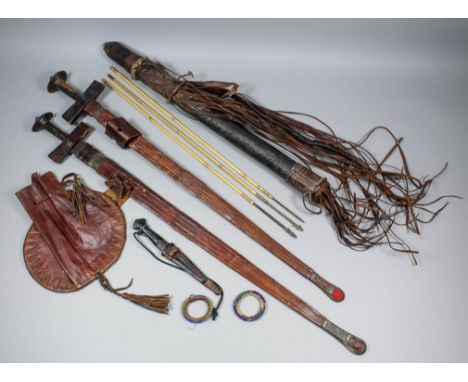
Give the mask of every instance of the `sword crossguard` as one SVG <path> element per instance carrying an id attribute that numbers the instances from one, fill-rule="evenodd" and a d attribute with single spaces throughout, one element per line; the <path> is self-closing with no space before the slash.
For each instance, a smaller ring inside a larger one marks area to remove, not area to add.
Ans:
<path id="1" fill-rule="evenodd" d="M 105 87 L 103 84 L 97 81 L 93 81 L 89 87 L 82 93 L 68 82 L 68 74 L 64 71 L 60 71 L 51 76 L 46 90 L 50 93 L 54 93 L 59 91 L 67 95 L 75 101 L 63 114 L 62 116 L 69 124 L 74 124 L 84 115 L 86 115 L 85 108 L 93 101 L 104 91 Z"/>
<path id="2" fill-rule="evenodd" d="M 48 156 L 56 163 L 61 163 L 73 153 L 73 149 L 81 142 L 92 132 L 92 128 L 88 125 L 84 123 L 80 123 L 70 134 L 66 133 L 50 121 L 54 118 L 52 113 L 48 112 L 36 118 L 33 126 L 32 131 L 36 132 L 46 130 L 57 138 L 62 141 Z"/>

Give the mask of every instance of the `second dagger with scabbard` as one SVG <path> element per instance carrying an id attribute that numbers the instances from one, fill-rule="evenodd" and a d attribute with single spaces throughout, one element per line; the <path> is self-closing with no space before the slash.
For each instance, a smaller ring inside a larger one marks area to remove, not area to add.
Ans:
<path id="1" fill-rule="evenodd" d="M 213 280 L 207 277 L 190 259 L 187 255 L 183 252 L 173 243 L 168 242 L 156 232 L 150 228 L 144 218 L 140 218 L 135 220 L 133 224 L 134 231 L 133 235 L 137 242 L 157 260 L 162 263 L 182 271 L 188 274 L 206 287 L 216 295 L 219 296 L 218 302 L 211 315 L 213 321 L 216 317 L 220 306 L 222 302 L 224 293 L 220 285 Z M 163 257 L 169 261 L 165 261 L 160 258 L 142 241 L 141 237 L 146 237 L 158 250 Z"/>

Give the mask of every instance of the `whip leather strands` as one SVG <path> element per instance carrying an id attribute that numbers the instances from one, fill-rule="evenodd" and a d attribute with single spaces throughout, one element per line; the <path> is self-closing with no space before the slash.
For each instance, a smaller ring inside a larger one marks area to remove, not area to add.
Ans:
<path id="1" fill-rule="evenodd" d="M 215 81 L 200 82 L 187 80 L 176 75 L 159 62 L 154 62 L 133 52 L 118 42 L 104 43 L 104 51 L 112 60 L 123 67 L 135 80 L 140 80 L 185 113 L 197 119 L 282 177 L 288 184 L 302 193 L 305 207 L 312 213 L 321 213 L 323 209 L 330 217 L 336 230 L 338 238 L 343 244 L 355 250 L 362 251 L 377 245 L 386 244 L 396 251 L 408 253 L 415 262 L 413 254 L 417 252 L 409 247 L 395 232 L 395 226 L 405 226 L 410 232 L 419 233 L 419 223 L 431 222 L 448 203 L 432 212 L 429 208 L 447 196 L 427 201 L 426 196 L 433 181 L 440 173 L 433 177 L 420 179 L 411 174 L 403 151 L 400 145 L 401 139 L 397 139 L 388 129 L 381 127 L 373 129 L 357 144 L 336 136 L 333 132 L 316 128 L 291 117 L 292 113 L 276 112 L 260 105 L 247 96 L 237 92 L 238 85 L 234 83 Z M 386 131 L 395 142 L 383 159 L 379 160 L 362 145 L 378 130 Z M 401 169 L 388 163 L 389 158 L 396 153 L 400 155 Z"/>

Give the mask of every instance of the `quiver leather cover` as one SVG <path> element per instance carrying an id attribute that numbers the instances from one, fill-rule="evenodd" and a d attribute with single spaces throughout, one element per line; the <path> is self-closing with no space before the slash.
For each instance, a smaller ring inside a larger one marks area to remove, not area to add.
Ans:
<path id="1" fill-rule="evenodd" d="M 48 172 L 43 175 L 33 174 L 31 185 L 18 191 L 16 195 L 31 218 L 33 223 L 26 236 L 23 252 L 26 265 L 33 278 L 40 284 L 46 288 L 56 292 L 70 292 L 80 289 L 96 279 L 99 274 L 105 271 L 119 258 L 124 246 L 126 238 L 126 229 L 124 216 L 120 208 L 107 196 L 83 186 L 85 194 L 86 202 L 83 207 L 86 217 L 86 222 L 80 222 L 74 203 L 76 197 L 59 182 L 52 172 Z"/>

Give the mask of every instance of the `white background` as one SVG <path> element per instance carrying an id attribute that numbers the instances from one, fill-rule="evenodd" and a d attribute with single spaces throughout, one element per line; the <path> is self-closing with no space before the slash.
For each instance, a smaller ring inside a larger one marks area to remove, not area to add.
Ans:
<path id="1" fill-rule="evenodd" d="M 82 89 L 107 73 L 110 62 L 101 50 L 102 42 L 119 40 L 183 73 L 191 69 L 199 80 L 216 79 L 238 81 L 242 90 L 271 108 L 311 112 L 328 122 L 342 136 L 356 141 L 373 125 L 386 125 L 402 137 L 413 172 L 418 175 L 435 174 L 447 160 L 450 168 L 435 185 L 432 195 L 455 193 L 463 196 L 467 183 L 466 167 L 468 71 L 467 21 L 218 21 L 214 20 L 94 21 L 0 21 L 2 137 L 1 143 L 1 276 L 0 359 L 4 361 L 366 361 L 466 361 L 467 261 L 465 247 L 466 201 L 456 199 L 435 222 L 423 228 L 422 237 L 407 236 L 408 241 L 420 251 L 418 267 L 412 267 L 406 257 L 380 248 L 357 254 L 337 243 L 328 219 L 301 214 L 307 221 L 305 233 L 294 241 L 243 202 L 113 94 L 105 93 L 102 103 L 136 124 L 151 140 L 232 202 L 285 246 L 324 275 L 345 289 L 347 296 L 342 304 L 331 303 L 322 293 L 132 152 L 124 152 L 105 136 L 101 127 L 88 120 L 97 130 L 88 140 L 148 183 L 154 189 L 181 208 L 342 327 L 366 340 L 369 352 L 360 357 L 350 354 L 336 341 L 267 295 L 268 311 L 262 320 L 251 324 L 240 322 L 231 312 L 231 302 L 239 292 L 254 286 L 178 234 L 131 200 L 123 207 L 130 225 L 135 218 L 145 216 L 153 227 L 169 240 L 177 243 L 199 266 L 222 285 L 227 295 L 218 321 L 192 328 L 179 314 L 180 303 L 191 293 L 209 293 L 188 276 L 159 264 L 135 244 L 130 235 L 122 258 L 107 274 L 116 286 L 124 285 L 133 276 L 135 293 L 169 293 L 174 296 L 173 309 L 169 317 L 151 313 L 106 293 L 96 282 L 77 293 L 61 295 L 45 290 L 29 276 L 22 259 L 22 242 L 30 222 L 13 193 L 28 184 L 31 172 L 53 170 L 59 177 L 73 170 L 81 174 L 89 186 L 103 191 L 102 178 L 72 157 L 64 165 L 56 165 L 46 157 L 57 143 L 51 135 L 30 132 L 34 117 L 48 110 L 57 113 L 56 123 L 68 128 L 59 116 L 71 103 L 63 94 L 48 94 L 45 89 L 49 76 L 62 68 L 72 73 L 71 82 Z M 190 126 L 299 211 L 301 199 L 277 178 L 199 124 L 191 121 Z M 382 138 L 371 143 L 372 151 L 383 156 L 390 142 Z"/>

